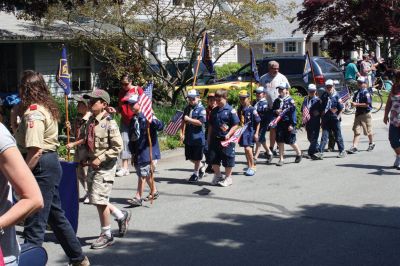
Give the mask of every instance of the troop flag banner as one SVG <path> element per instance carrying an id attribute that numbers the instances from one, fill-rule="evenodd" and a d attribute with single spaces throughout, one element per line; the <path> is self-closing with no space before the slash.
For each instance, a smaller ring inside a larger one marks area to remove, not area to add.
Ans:
<path id="1" fill-rule="evenodd" d="M 259 83 L 260 81 L 258 70 L 256 62 L 254 55 L 253 50 L 254 49 L 250 48 L 251 60 L 251 68 L 255 81 Z"/>
<path id="2" fill-rule="evenodd" d="M 178 110 L 171 119 L 164 131 L 167 135 L 171 135 L 172 136 L 176 135 L 176 134 L 181 127 L 182 124 L 183 112 Z"/>
<path id="3" fill-rule="evenodd" d="M 66 47 L 63 47 L 62 52 L 61 58 L 59 62 L 58 71 L 56 76 L 56 80 L 59 85 L 61 86 L 64 91 L 65 96 L 70 94 L 70 76 L 68 63 L 67 58 L 67 51 Z"/>
<path id="4" fill-rule="evenodd" d="M 212 57 L 211 48 L 209 44 L 208 35 L 209 34 L 205 33 L 204 38 L 205 38 L 204 43 L 203 51 L 201 57 L 202 55 L 202 59 L 201 59 L 203 63 L 206 67 L 209 73 L 212 74 L 215 72 L 214 67 L 212 61 Z"/>
<path id="5" fill-rule="evenodd" d="M 351 98 L 348 87 L 346 86 L 344 86 L 341 91 L 340 90 L 338 94 L 340 99 L 342 103 L 345 103 Z"/>
<path id="6" fill-rule="evenodd" d="M 246 124 L 242 127 L 238 128 L 235 132 L 228 140 L 222 141 L 221 140 L 221 144 L 223 147 L 227 147 L 230 143 L 238 143 L 240 139 L 240 138 L 245 130 L 247 129 L 248 125 L 249 124 Z"/>
<path id="7" fill-rule="evenodd" d="M 152 107 L 152 93 L 153 87 L 154 87 L 152 82 L 151 82 L 147 84 L 148 85 L 144 88 L 144 92 L 140 97 L 138 103 L 140 112 L 142 112 L 148 122 L 151 123 L 152 121 L 153 112 Z"/>
<path id="8" fill-rule="evenodd" d="M 311 65 L 309 56 L 308 51 L 307 51 L 305 55 L 305 64 L 303 74 L 303 79 L 305 83 L 308 83 L 309 81 L 308 76 L 311 71 L 312 71 L 311 69 Z"/>

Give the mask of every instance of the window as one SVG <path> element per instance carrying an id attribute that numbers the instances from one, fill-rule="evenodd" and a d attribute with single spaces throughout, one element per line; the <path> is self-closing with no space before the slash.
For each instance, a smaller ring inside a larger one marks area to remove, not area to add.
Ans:
<path id="1" fill-rule="evenodd" d="M 72 91 L 89 91 L 91 88 L 91 76 L 90 57 L 89 53 L 83 49 L 78 47 L 79 48 L 74 48 L 70 49 L 71 63 L 71 83 Z"/>
<path id="2" fill-rule="evenodd" d="M 194 6 L 194 0 L 172 0 L 172 4 L 175 6 L 190 7 Z"/>
<path id="3" fill-rule="evenodd" d="M 265 54 L 272 53 L 276 53 L 276 43 L 274 42 L 266 42 L 265 44 L 264 42 L 263 49 L 263 53 Z"/>
<path id="4" fill-rule="evenodd" d="M 284 52 L 289 53 L 297 52 L 297 43 L 295 42 L 285 42 L 284 45 Z"/>

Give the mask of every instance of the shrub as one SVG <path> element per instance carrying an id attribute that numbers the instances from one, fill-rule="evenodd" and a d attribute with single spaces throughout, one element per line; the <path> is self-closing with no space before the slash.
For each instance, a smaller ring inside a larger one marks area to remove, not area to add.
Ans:
<path id="1" fill-rule="evenodd" d="M 62 135 L 66 134 L 65 126 L 66 116 L 65 101 L 63 97 L 56 97 L 55 100 L 57 102 L 60 112 L 61 116 L 59 126 L 59 134 Z M 68 105 L 68 113 L 69 119 L 70 121 L 74 119 L 77 115 L 77 107 L 75 103 L 70 101 Z"/>
<path id="2" fill-rule="evenodd" d="M 241 66 L 241 64 L 237 63 L 228 63 L 221 66 L 216 66 L 215 69 L 217 74 L 217 78 L 220 78 L 228 76 L 236 72 Z"/>
<path id="3" fill-rule="evenodd" d="M 295 102 L 296 109 L 297 125 L 296 127 L 299 128 L 302 126 L 302 116 L 301 109 L 304 98 L 304 97 L 299 95 L 296 88 L 291 88 L 290 90 L 290 94 L 293 99 Z"/>

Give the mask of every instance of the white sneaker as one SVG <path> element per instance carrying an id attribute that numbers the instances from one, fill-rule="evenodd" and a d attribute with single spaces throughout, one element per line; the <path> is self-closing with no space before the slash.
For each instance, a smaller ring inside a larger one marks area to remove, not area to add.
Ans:
<path id="1" fill-rule="evenodd" d="M 116 176 L 119 177 L 125 176 L 129 175 L 129 170 L 127 169 L 122 168 L 116 172 Z"/>
<path id="2" fill-rule="evenodd" d="M 223 180 L 222 176 L 219 177 L 214 175 L 213 180 L 212 178 L 211 184 L 215 186 L 216 185 L 221 181 Z"/>
<path id="3" fill-rule="evenodd" d="M 231 177 L 229 177 L 231 176 L 227 177 L 223 180 L 217 183 L 219 184 L 219 185 L 223 187 L 227 187 L 231 185 L 232 185 L 233 182 Z"/>
<path id="4" fill-rule="evenodd" d="M 88 195 L 87 198 L 86 196 L 83 202 L 85 204 L 89 204 L 90 203 Z"/>

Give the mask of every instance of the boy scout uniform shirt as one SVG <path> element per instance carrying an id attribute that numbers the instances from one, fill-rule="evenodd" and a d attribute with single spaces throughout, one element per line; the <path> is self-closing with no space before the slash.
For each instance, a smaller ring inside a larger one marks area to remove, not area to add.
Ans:
<path id="1" fill-rule="evenodd" d="M 91 112 L 87 112 L 84 116 L 79 118 L 79 116 L 75 121 L 74 132 L 75 140 L 84 139 L 86 138 L 86 131 L 88 123 L 89 120 L 91 116 Z M 74 157 L 74 161 L 77 162 L 85 161 L 86 163 L 88 152 L 87 148 L 85 144 L 81 144 L 76 147 L 76 151 Z"/>
<path id="2" fill-rule="evenodd" d="M 257 112 L 260 117 L 261 121 L 261 127 L 265 127 L 268 126 L 268 113 L 270 110 L 268 107 L 268 103 L 264 97 L 263 99 L 261 99 L 256 103 L 254 107 L 256 108 Z"/>
<path id="3" fill-rule="evenodd" d="M 108 113 L 105 110 L 96 116 L 92 115 L 88 122 L 88 125 L 95 121 L 94 133 L 95 131 L 94 144 L 94 150 L 93 152 L 88 149 L 88 156 L 90 160 L 99 159 L 102 163 L 116 160 L 120 153 L 122 149 L 122 145 L 123 141 L 117 124 Z"/>
<path id="4" fill-rule="evenodd" d="M 190 123 L 186 124 L 184 144 L 194 146 L 201 146 L 205 145 L 205 140 L 204 123 L 206 122 L 206 111 L 205 109 L 200 102 L 198 104 L 194 106 L 188 105 L 184 110 L 184 115 L 188 115 L 190 118 L 195 119 L 200 121 L 203 125 L 201 126 L 194 125 Z"/>
<path id="5" fill-rule="evenodd" d="M 324 114 L 321 119 L 336 118 L 337 120 L 337 115 L 344 107 L 336 91 L 335 91 L 331 94 L 325 92 L 321 97 Z M 338 112 L 334 113 L 330 110 L 332 108 L 336 108 Z"/>
<path id="6" fill-rule="evenodd" d="M 372 109 L 372 98 L 367 88 L 361 88 L 355 93 L 352 100 L 357 103 L 367 103 L 368 105 L 368 107 L 356 107 L 356 116 L 362 114 L 369 113 Z"/>
<path id="7" fill-rule="evenodd" d="M 284 112 L 281 119 L 279 123 L 283 122 L 287 122 L 294 127 L 295 127 L 297 123 L 296 110 L 295 103 L 293 99 L 289 96 L 287 96 L 283 98 L 277 98 L 274 102 L 273 107 L 273 111 L 280 109 Z"/>
<path id="8" fill-rule="evenodd" d="M 240 121 L 238 116 L 236 110 L 229 105 L 230 104 L 226 104 L 222 107 L 218 107 L 218 106 L 213 109 L 210 116 L 210 120 L 209 122 L 212 128 L 212 136 L 215 138 L 221 139 L 225 139 L 225 137 L 233 126 L 238 125 Z"/>
<path id="9" fill-rule="evenodd" d="M 32 147 L 36 147 L 41 149 L 45 152 L 52 151 L 56 151 L 59 145 L 58 138 L 58 122 L 54 119 L 49 111 L 44 107 L 38 104 L 32 104 L 25 112 L 20 123 L 16 133 L 16 138 L 18 143 L 22 148 L 22 152 L 26 152 L 26 149 Z"/>

